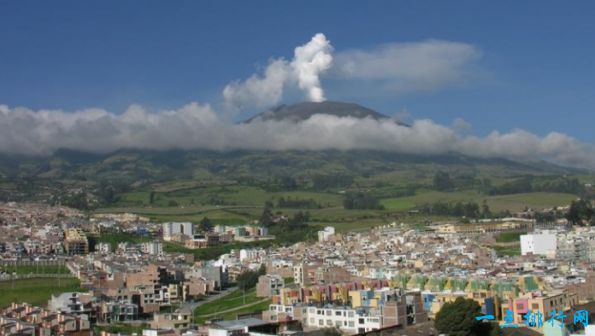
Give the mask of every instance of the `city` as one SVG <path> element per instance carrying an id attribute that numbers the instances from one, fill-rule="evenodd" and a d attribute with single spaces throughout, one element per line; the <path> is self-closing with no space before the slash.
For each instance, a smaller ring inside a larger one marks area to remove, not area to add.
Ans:
<path id="1" fill-rule="evenodd" d="M 0 336 L 595 336 L 595 65 L 594 1 L 509 2 L 479 1 L 330 0 L 316 1 L 60 0 L 50 1 L 0 1 Z"/>

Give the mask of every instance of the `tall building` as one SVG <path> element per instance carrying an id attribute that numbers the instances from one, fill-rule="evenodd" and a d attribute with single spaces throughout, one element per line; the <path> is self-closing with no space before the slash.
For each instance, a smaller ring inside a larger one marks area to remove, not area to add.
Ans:
<path id="1" fill-rule="evenodd" d="M 319 242 L 323 242 L 329 240 L 329 238 L 335 234 L 335 228 L 331 226 L 328 226 L 323 229 L 325 230 L 318 231 L 318 240 Z"/>
<path id="2" fill-rule="evenodd" d="M 163 224 L 163 239 L 166 241 L 176 240 L 180 240 L 184 238 L 189 238 L 193 236 L 194 232 L 193 227 L 193 223 L 189 222 L 168 222 Z"/>
<path id="3" fill-rule="evenodd" d="M 553 257 L 555 256 L 557 245 L 557 238 L 556 234 L 546 231 L 539 233 L 535 233 L 523 235 L 520 236 L 521 250 L 521 254 L 524 255 L 530 254 L 537 255 L 541 255 Z"/>
<path id="4" fill-rule="evenodd" d="M 85 233 L 80 229 L 68 229 L 64 231 L 64 245 L 66 253 L 70 255 L 83 254 L 87 254 L 89 251 L 89 246 L 87 238 Z"/>
<path id="5" fill-rule="evenodd" d="M 162 243 L 155 241 L 153 242 L 145 242 L 141 244 L 141 251 L 146 254 L 155 255 L 161 255 L 163 252 L 163 247 Z"/>

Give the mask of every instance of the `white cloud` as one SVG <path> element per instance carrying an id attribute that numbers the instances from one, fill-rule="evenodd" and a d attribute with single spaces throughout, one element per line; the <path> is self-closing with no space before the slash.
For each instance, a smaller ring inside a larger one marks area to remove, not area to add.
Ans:
<path id="1" fill-rule="evenodd" d="M 48 154 L 60 148 L 97 152 L 108 152 L 123 148 L 154 149 L 204 149 L 217 150 L 238 149 L 271 150 L 373 149 L 415 154 L 439 154 L 455 152 L 477 157 L 498 157 L 519 160 L 533 160 L 546 159 L 562 164 L 595 168 L 595 147 L 563 134 L 553 132 L 543 137 L 519 129 L 506 133 L 494 132 L 485 137 L 467 136 L 458 132 L 456 128 L 438 124 L 430 120 L 416 120 L 408 127 L 398 125 L 390 120 L 344 118 L 328 115 L 315 115 L 309 119 L 298 123 L 279 121 L 257 121 L 247 124 L 238 124 L 222 121 L 210 106 L 191 103 L 179 109 L 156 112 L 150 112 L 139 106 L 131 106 L 124 114 L 116 114 L 103 110 L 93 109 L 71 112 L 42 110 L 36 111 L 24 108 L 11 108 L 0 105 L 0 153 Z"/>
<path id="2" fill-rule="evenodd" d="M 320 84 L 320 75 L 330 68 L 332 63 L 333 58 L 331 54 L 332 50 L 330 43 L 326 38 L 324 34 L 318 33 L 312 38 L 310 42 L 302 46 L 296 47 L 294 59 L 291 64 L 298 82 L 299 87 L 307 92 L 309 101 L 320 102 L 325 100 L 323 91 Z"/>
<path id="3" fill-rule="evenodd" d="M 332 46 L 323 33 L 318 33 L 307 43 L 295 48 L 293 61 L 289 62 L 281 58 L 271 60 L 262 76 L 255 74 L 243 81 L 235 81 L 227 85 L 222 92 L 226 105 L 238 108 L 257 107 L 268 107 L 277 104 L 281 101 L 285 87 L 290 86 L 296 86 L 305 92 L 308 100 L 318 102 L 325 100 L 324 93 L 320 81 L 320 75 L 330 68 L 332 61 Z"/>
<path id="4" fill-rule="evenodd" d="M 481 56 L 481 52 L 472 45 L 464 43 L 435 40 L 429 40 L 420 42 L 408 43 L 389 43 L 370 49 L 356 49 L 339 52 L 335 56 L 335 64 L 332 71 L 334 77 L 340 79 L 362 80 L 379 82 L 387 89 L 393 92 L 404 92 L 437 89 L 466 80 L 472 73 L 473 66 Z"/>
<path id="5" fill-rule="evenodd" d="M 254 107 L 265 108 L 278 104 L 282 100 L 285 89 L 296 87 L 304 92 L 307 100 L 317 102 L 326 100 L 320 80 L 327 75 L 334 79 L 348 83 L 365 84 L 366 89 L 376 93 L 380 90 L 389 94 L 439 89 L 464 82 L 476 74 L 476 64 L 482 55 L 479 49 L 472 45 L 464 43 L 436 40 L 408 43 L 390 43 L 367 49 L 357 49 L 341 51 L 333 55 L 333 48 L 323 33 L 318 33 L 307 43 L 295 48 L 293 58 L 290 62 L 282 58 L 271 59 L 263 74 L 254 74 L 245 80 L 232 82 L 223 89 L 223 96 L 227 106 L 242 109 Z"/>

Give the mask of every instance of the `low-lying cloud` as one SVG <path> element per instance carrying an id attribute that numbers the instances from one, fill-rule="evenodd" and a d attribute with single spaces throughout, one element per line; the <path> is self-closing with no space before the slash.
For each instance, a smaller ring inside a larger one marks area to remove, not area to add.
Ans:
<path id="1" fill-rule="evenodd" d="M 13 153 L 35 155 L 47 155 L 61 148 L 95 152 L 109 152 L 124 148 L 141 149 L 276 150 L 371 149 L 413 154 L 437 154 L 456 152 L 477 157 L 498 157 L 519 160 L 535 160 L 544 159 L 566 165 L 595 168 L 595 147 L 564 134 L 553 132 L 543 137 L 518 129 L 505 133 L 494 132 L 484 137 L 469 135 L 470 125 L 459 118 L 449 126 L 441 125 L 429 120 L 415 120 L 410 127 L 401 126 L 390 120 L 360 119 L 319 114 L 301 122 L 257 120 L 253 122 L 237 124 L 223 119 L 210 106 L 192 103 L 175 110 L 149 111 L 135 104 L 123 113 L 117 114 L 101 109 L 88 109 L 71 112 L 56 110 L 34 110 L 0 105 L 0 153 Z M 271 59 L 263 74 L 255 74 L 243 81 L 235 81 L 226 86 L 223 93 L 225 104 L 234 108 L 267 107 L 279 103 L 283 98 L 284 90 L 289 87 L 301 89 L 309 101 L 323 101 L 326 96 L 321 83 L 325 74 L 335 79 L 379 82 L 394 92 L 435 89 L 465 80 L 481 54 L 476 47 L 463 43 L 432 40 L 405 44 L 388 44 L 365 50 L 349 50 L 333 54 L 333 48 L 326 37 L 319 32 L 309 42 L 295 48 L 292 60 Z"/>
<path id="2" fill-rule="evenodd" d="M 437 154 L 456 152 L 477 157 L 499 157 L 520 160 L 534 160 L 545 159 L 561 164 L 594 168 L 595 164 L 595 147 L 563 134 L 553 132 L 543 137 L 519 129 L 506 133 L 494 132 L 485 137 L 467 136 L 460 133 L 457 126 L 462 121 L 457 121 L 452 127 L 441 125 L 429 120 L 416 120 L 408 127 L 398 125 L 390 120 L 361 119 L 326 115 L 315 115 L 309 119 L 298 123 L 286 121 L 257 121 L 245 124 L 230 123 L 219 118 L 209 105 L 191 103 L 179 109 L 155 112 L 150 112 L 139 106 L 131 106 L 124 114 L 116 114 L 100 109 L 93 109 L 71 112 L 42 110 L 36 111 L 24 108 L 11 108 L 0 105 L 0 152 L 45 155 L 62 148 L 96 152 L 108 152 L 123 148 L 167 150 L 165 149 L 198 149 L 221 150 L 241 149 L 256 150 L 279 150 L 368 149 L 417 154 Z"/>

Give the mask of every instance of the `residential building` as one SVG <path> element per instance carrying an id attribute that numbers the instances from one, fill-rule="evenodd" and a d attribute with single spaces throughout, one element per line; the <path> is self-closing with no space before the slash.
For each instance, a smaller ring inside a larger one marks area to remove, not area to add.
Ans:
<path id="1" fill-rule="evenodd" d="M 521 252 L 522 255 L 530 254 L 547 256 L 552 258 L 555 257 L 557 245 L 557 238 L 555 232 L 542 231 L 544 232 L 537 232 L 520 236 Z"/>
<path id="2" fill-rule="evenodd" d="M 64 231 L 64 245 L 66 253 L 70 255 L 84 254 L 88 254 L 89 250 L 89 246 L 87 238 L 85 233 L 80 229 L 75 229 L 71 228 Z"/>
<path id="3" fill-rule="evenodd" d="M 266 274 L 259 277 L 258 282 L 256 288 L 257 297 L 270 297 L 274 295 L 279 295 L 279 289 L 284 287 L 284 280 L 281 276 L 275 275 Z"/>

